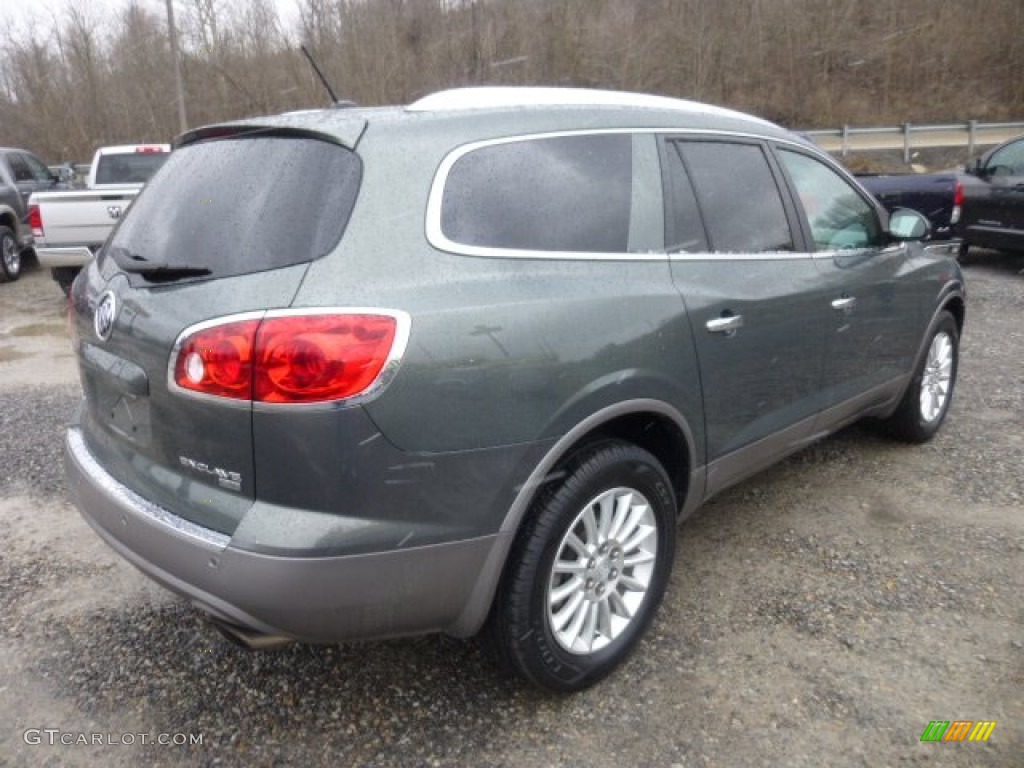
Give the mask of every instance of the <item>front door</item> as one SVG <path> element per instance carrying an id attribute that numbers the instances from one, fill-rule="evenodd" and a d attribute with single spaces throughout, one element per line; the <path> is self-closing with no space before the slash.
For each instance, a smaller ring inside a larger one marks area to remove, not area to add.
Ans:
<path id="1" fill-rule="evenodd" d="M 905 244 L 888 244 L 876 209 L 858 190 L 825 162 L 794 147 L 777 150 L 779 159 L 793 185 L 815 248 L 815 260 L 827 292 L 827 309 L 823 326 L 826 335 L 822 391 L 824 407 L 831 410 L 823 415 L 822 428 L 827 429 L 875 403 L 885 402 L 901 389 L 903 377 L 910 371 L 921 333 L 918 304 L 921 299 L 913 291 Z"/>

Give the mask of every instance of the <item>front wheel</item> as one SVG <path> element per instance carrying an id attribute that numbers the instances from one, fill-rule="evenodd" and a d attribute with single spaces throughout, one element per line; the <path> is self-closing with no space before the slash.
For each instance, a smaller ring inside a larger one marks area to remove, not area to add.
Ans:
<path id="1" fill-rule="evenodd" d="M 492 611 L 489 631 L 501 662 L 536 685 L 557 692 L 575 692 L 595 684 L 626 659 L 650 623 L 664 594 L 674 557 L 676 529 L 676 502 L 672 487 L 662 466 L 650 453 L 630 444 L 611 440 L 584 450 L 566 465 L 566 480 L 537 499 L 515 545 Z"/>
<path id="2" fill-rule="evenodd" d="M 943 311 L 933 326 L 925 355 L 918 366 L 903 398 L 893 415 L 884 423 L 887 430 L 892 436 L 908 442 L 921 443 L 930 440 L 940 428 L 950 407 L 958 369 L 959 349 L 959 334 L 956 322 L 951 313 Z"/>
<path id="3" fill-rule="evenodd" d="M 5 226 L 0 226 L 0 282 L 12 281 L 17 280 L 20 275 L 22 262 L 21 256 L 17 241 L 12 230 Z"/>

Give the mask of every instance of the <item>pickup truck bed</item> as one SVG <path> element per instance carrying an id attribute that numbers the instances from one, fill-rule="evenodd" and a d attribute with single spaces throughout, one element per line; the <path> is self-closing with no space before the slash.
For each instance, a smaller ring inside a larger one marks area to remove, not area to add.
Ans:
<path id="1" fill-rule="evenodd" d="M 859 175 L 858 180 L 889 210 L 899 207 L 912 208 L 924 214 L 932 223 L 933 239 L 960 238 L 962 252 L 973 245 L 999 250 L 1024 252 L 1024 135 L 1006 142 L 990 150 L 963 169 L 923 174 Z"/>
<path id="2" fill-rule="evenodd" d="M 125 145 L 100 148 L 94 155 L 90 170 L 87 190 L 63 192 L 43 192 L 35 194 L 29 199 L 29 220 L 35 240 L 35 249 L 40 265 L 49 270 L 66 294 L 79 270 L 91 260 L 151 175 L 161 166 L 170 150 L 169 144 L 152 145 Z"/>
<path id="3" fill-rule="evenodd" d="M 32 203 L 38 206 L 42 226 L 36 234 L 37 245 L 36 252 L 40 265 L 46 268 L 81 266 L 88 261 L 103 243 L 113 227 L 138 193 L 138 188 L 115 191 L 81 191 L 37 193 L 32 197 Z"/>
<path id="4" fill-rule="evenodd" d="M 958 236 L 957 227 L 961 214 L 962 186 L 959 173 L 954 171 L 936 173 L 874 174 L 857 174 L 858 180 L 890 211 L 900 208 L 914 209 L 927 217 L 932 225 L 931 240 L 946 240 Z"/>

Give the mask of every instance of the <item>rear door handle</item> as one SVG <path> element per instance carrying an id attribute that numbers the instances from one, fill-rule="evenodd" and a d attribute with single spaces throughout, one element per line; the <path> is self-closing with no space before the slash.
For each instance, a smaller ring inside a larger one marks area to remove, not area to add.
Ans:
<path id="1" fill-rule="evenodd" d="M 729 315 L 711 319 L 706 322 L 706 328 L 709 332 L 730 334 L 742 327 L 744 323 L 742 315 Z"/>
<path id="2" fill-rule="evenodd" d="M 843 296 L 832 301 L 831 304 L 832 308 L 838 311 L 851 311 L 856 307 L 857 303 L 856 297 L 848 296 Z"/>

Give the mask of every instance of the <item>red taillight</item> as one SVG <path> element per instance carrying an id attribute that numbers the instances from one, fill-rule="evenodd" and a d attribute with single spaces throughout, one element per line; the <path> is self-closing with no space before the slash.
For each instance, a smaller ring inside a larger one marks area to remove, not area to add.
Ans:
<path id="1" fill-rule="evenodd" d="M 954 193 L 953 207 L 951 211 L 950 222 L 952 224 L 958 224 L 962 210 L 962 205 L 964 201 L 964 190 L 962 182 L 956 182 Z"/>
<path id="2" fill-rule="evenodd" d="M 246 400 L 251 399 L 252 383 L 252 365 L 254 341 L 261 320 L 256 319 L 224 323 L 200 329 L 185 338 L 179 347 L 174 369 L 174 381 L 181 388 L 199 393 Z"/>
<path id="3" fill-rule="evenodd" d="M 164 153 L 165 151 L 163 147 L 159 146 L 140 146 L 135 148 L 135 153 Z"/>
<path id="4" fill-rule="evenodd" d="M 179 342 L 173 370 L 174 383 L 180 388 L 198 393 L 259 402 L 284 404 L 321 402 L 351 398 L 368 390 L 378 378 L 388 361 L 402 352 L 395 345 L 400 333 L 399 315 L 362 313 L 295 313 L 287 312 L 258 319 L 230 321 L 197 329 Z"/>
<path id="5" fill-rule="evenodd" d="M 28 222 L 34 237 L 43 238 L 44 234 L 41 212 L 38 205 L 30 205 L 28 212 Z"/>

